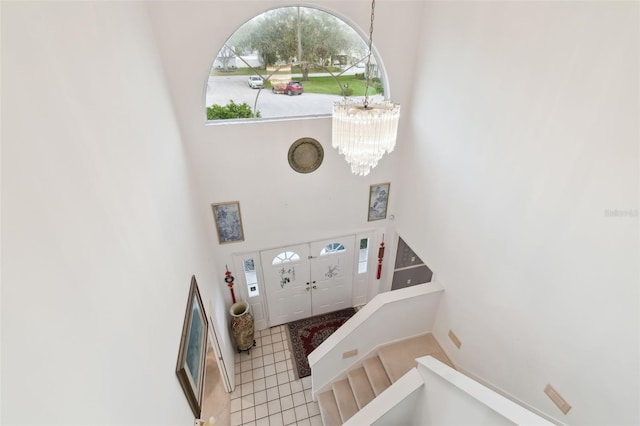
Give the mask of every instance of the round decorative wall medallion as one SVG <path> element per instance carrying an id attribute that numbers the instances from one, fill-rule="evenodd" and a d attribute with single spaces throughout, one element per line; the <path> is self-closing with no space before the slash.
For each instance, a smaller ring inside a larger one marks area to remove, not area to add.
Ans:
<path id="1" fill-rule="evenodd" d="M 324 151 L 321 144 L 316 139 L 305 137 L 297 140 L 292 144 L 288 152 L 288 160 L 290 165 L 296 172 L 303 173 L 309 173 L 315 171 L 322 163 L 324 155 Z"/>

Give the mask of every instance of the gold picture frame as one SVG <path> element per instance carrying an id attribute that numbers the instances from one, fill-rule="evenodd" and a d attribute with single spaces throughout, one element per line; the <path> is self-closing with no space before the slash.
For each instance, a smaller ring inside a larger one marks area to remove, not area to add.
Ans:
<path id="1" fill-rule="evenodd" d="M 181 338 L 176 369 L 176 374 L 195 417 L 199 418 L 201 413 L 205 374 L 205 364 L 206 358 L 208 325 L 197 283 L 195 276 L 192 276 L 189 293 L 187 306 Z"/>

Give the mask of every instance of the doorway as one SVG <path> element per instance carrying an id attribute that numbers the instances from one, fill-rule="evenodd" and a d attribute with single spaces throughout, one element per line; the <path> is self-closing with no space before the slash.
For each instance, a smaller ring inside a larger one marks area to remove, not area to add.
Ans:
<path id="1" fill-rule="evenodd" d="M 204 388 L 202 400 L 201 418 L 207 420 L 211 417 L 215 417 L 217 424 L 230 424 L 230 395 L 226 390 L 218 359 L 210 340 L 208 340 L 205 367 L 205 375 Z"/>
<path id="2" fill-rule="evenodd" d="M 398 237 L 398 241 L 394 271 L 392 282 L 391 290 L 396 290 L 415 285 L 431 282 L 433 273 L 430 269 L 405 242 L 401 237 Z"/>
<path id="3" fill-rule="evenodd" d="M 352 296 L 353 268 L 355 252 L 355 235 L 349 235 L 325 240 L 262 251 L 260 255 L 264 275 L 270 327 L 317 315 L 342 309 L 351 306 Z"/>

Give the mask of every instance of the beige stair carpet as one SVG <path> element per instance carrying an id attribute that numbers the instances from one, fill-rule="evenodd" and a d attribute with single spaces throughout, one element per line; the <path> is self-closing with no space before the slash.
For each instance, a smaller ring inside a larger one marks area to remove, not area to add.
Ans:
<path id="1" fill-rule="evenodd" d="M 375 395 L 364 368 L 360 367 L 349 372 L 347 377 L 350 385 L 358 407 L 358 409 L 361 409 L 374 399 Z"/>
<path id="2" fill-rule="evenodd" d="M 349 382 L 347 379 L 342 379 L 337 381 L 332 384 L 332 387 L 342 422 L 346 422 L 350 418 L 359 410 Z"/>
<path id="3" fill-rule="evenodd" d="M 364 361 L 363 365 L 373 390 L 376 396 L 380 394 L 387 388 L 391 385 L 391 381 L 390 381 L 385 369 L 379 357 L 375 356 Z"/>
<path id="4" fill-rule="evenodd" d="M 333 390 L 331 390 L 318 394 L 318 400 L 320 411 L 324 426 L 337 426 L 342 425 L 342 422 L 334 395 Z"/>
<path id="5" fill-rule="evenodd" d="M 368 404 L 392 384 L 417 365 L 416 359 L 422 357 L 430 355 L 448 365 L 454 367 L 430 333 L 383 346 L 377 350 L 378 355 L 363 361 L 361 366 L 351 369 L 347 374 L 347 378 L 334 382 L 331 389 L 318 395 L 319 406 L 323 421 L 325 426 L 341 425 L 354 415 L 358 411 Z"/>
<path id="6" fill-rule="evenodd" d="M 436 341 L 431 333 L 384 346 L 378 350 L 378 354 L 392 383 L 396 381 L 417 365 L 416 359 L 424 356 L 431 355 L 450 366 L 453 366 L 444 353 Z"/>

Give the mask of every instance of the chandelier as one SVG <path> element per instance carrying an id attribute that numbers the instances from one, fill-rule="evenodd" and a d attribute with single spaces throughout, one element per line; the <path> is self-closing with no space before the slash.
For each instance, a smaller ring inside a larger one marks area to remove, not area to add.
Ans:
<path id="1" fill-rule="evenodd" d="M 332 147 L 337 149 L 350 165 L 352 174 L 366 176 L 375 166 L 384 154 L 392 152 L 395 147 L 400 110 L 400 105 L 394 103 L 389 100 L 375 101 L 370 100 L 368 94 L 371 66 L 372 46 L 375 0 L 372 0 L 371 17 L 368 45 L 367 64 L 365 70 L 366 75 L 365 94 L 363 102 L 359 103 L 345 97 L 343 101 L 334 103 L 332 119 Z"/>

